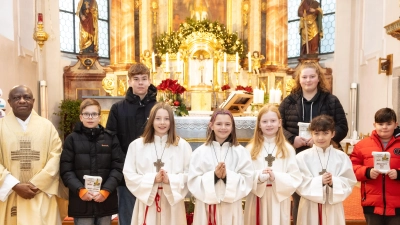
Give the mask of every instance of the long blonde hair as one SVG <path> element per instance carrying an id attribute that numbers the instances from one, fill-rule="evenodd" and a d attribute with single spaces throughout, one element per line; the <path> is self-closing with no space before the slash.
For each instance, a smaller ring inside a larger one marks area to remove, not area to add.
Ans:
<path id="1" fill-rule="evenodd" d="M 317 87 L 318 90 L 326 92 L 330 92 L 328 88 L 329 86 L 324 74 L 323 74 L 321 66 L 318 63 L 314 62 L 304 62 L 296 68 L 295 73 L 295 79 L 294 77 L 295 82 L 294 86 L 291 92 L 292 93 L 302 92 L 302 88 L 300 82 L 300 75 L 303 70 L 307 68 L 310 68 L 315 70 L 319 80 Z"/>
<path id="2" fill-rule="evenodd" d="M 281 120 L 281 116 L 278 109 L 275 105 L 271 104 L 268 104 L 261 108 L 261 109 L 258 114 L 257 118 L 256 127 L 254 130 L 254 134 L 252 139 L 251 139 L 249 143 L 252 147 L 251 152 L 251 156 L 252 160 L 255 160 L 261 151 L 264 143 L 264 138 L 262 130 L 260 128 L 260 124 L 261 118 L 264 114 L 268 112 L 272 112 L 277 114 L 279 120 Z M 283 133 L 283 131 L 282 124 L 278 129 L 277 133 L 276 134 L 275 140 L 277 148 L 276 156 L 278 157 L 284 158 L 288 155 L 288 151 L 289 151 L 286 144 L 287 142 Z"/>
<path id="3" fill-rule="evenodd" d="M 154 141 L 155 130 L 153 125 L 156 115 L 156 114 L 159 109 L 163 109 L 167 111 L 169 116 L 170 126 L 169 130 L 168 131 L 168 136 L 166 144 L 168 146 L 172 144 L 173 145 L 177 146 L 179 141 L 179 137 L 176 134 L 174 116 L 171 106 L 165 102 L 160 102 L 153 106 L 153 107 L 150 112 L 150 114 L 145 128 L 142 136 L 144 144 L 149 143 L 153 143 Z"/>

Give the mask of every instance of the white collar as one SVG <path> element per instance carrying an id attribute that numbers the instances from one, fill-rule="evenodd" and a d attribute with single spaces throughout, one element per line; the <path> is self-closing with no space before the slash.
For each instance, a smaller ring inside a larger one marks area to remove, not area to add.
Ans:
<path id="1" fill-rule="evenodd" d="M 17 117 L 16 118 L 18 122 L 21 126 L 24 131 L 26 131 L 28 125 L 32 114 L 32 112 L 25 121 L 24 121 Z"/>

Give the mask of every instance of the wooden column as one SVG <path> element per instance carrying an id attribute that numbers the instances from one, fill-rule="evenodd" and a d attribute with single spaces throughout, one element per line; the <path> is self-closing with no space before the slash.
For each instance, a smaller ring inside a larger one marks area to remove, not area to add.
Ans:
<path id="1" fill-rule="evenodd" d="M 266 16 L 267 14 L 266 25 L 266 31 L 267 35 L 266 40 L 266 66 L 270 65 L 279 67 L 283 67 L 287 62 L 287 16 L 287 0 L 268 0 L 267 3 L 267 9 Z"/>

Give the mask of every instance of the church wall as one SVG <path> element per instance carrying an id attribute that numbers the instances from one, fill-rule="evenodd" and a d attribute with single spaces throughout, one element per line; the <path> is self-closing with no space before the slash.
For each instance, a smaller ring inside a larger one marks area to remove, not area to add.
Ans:
<path id="1" fill-rule="evenodd" d="M 388 54 L 394 54 L 394 68 L 399 67 L 400 62 L 398 50 L 400 46 L 400 42 L 392 37 L 386 34 L 384 26 L 398 19 L 400 10 L 397 0 L 377 1 L 365 0 L 363 1 L 337 1 L 336 18 L 336 35 L 334 61 L 333 72 L 334 70 L 334 94 L 338 96 L 345 109 L 346 113 L 349 113 L 350 107 L 350 84 L 353 82 L 358 83 L 358 125 L 356 129 L 360 132 L 367 133 L 373 131 L 373 121 L 375 112 L 382 107 L 388 107 L 393 108 L 392 87 L 393 76 L 387 76 L 383 74 L 378 74 L 378 61 L 379 57 L 384 57 Z M 349 127 L 351 127 L 351 121 L 349 121 Z"/>

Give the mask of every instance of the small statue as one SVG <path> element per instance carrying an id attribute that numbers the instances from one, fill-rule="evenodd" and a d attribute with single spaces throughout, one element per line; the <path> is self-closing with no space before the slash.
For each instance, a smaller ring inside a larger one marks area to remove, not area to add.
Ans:
<path id="1" fill-rule="evenodd" d="M 252 70 L 253 70 L 255 74 L 260 74 L 260 70 L 259 70 L 261 67 L 261 60 L 265 59 L 265 57 L 264 56 L 259 54 L 259 51 L 254 51 L 252 57 L 251 56 L 252 64 Z"/>
<path id="2" fill-rule="evenodd" d="M 145 65 L 151 70 L 152 70 L 152 55 L 151 55 L 149 50 L 145 50 L 141 55 L 140 59 L 141 57 L 141 62 Z"/>
<path id="3" fill-rule="evenodd" d="M 98 8 L 96 0 L 80 0 L 77 9 L 76 14 L 79 18 L 80 22 L 79 44 L 80 50 L 80 54 L 85 53 L 98 53 Z"/>

